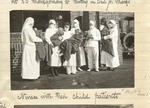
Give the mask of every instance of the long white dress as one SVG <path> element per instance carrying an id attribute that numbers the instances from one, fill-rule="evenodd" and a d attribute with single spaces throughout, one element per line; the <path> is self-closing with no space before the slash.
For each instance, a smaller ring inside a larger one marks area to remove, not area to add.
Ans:
<path id="1" fill-rule="evenodd" d="M 42 39 L 38 38 L 35 33 L 31 27 L 25 27 L 22 32 L 23 49 L 22 62 L 22 70 L 21 75 L 23 79 L 37 79 L 40 75 L 40 61 L 36 61 L 36 47 L 34 42 L 42 42 Z"/>
<path id="2" fill-rule="evenodd" d="M 62 66 L 61 65 L 61 60 L 60 55 L 59 57 L 60 51 L 59 46 L 55 46 L 57 47 L 52 48 L 53 54 L 52 53 L 51 58 L 52 62 L 51 60 L 51 66 L 56 67 Z M 50 38 L 52 36 L 59 30 L 55 28 L 54 29 L 50 28 L 47 28 L 45 33 L 45 37 L 46 41 L 50 44 L 51 43 Z"/>
<path id="3" fill-rule="evenodd" d="M 76 74 L 77 70 L 76 69 L 76 54 L 71 54 L 69 61 L 65 64 L 62 65 L 65 66 L 66 66 L 67 74 L 72 74 L 70 73 Z M 71 33 L 69 30 L 68 32 L 64 32 L 63 39 L 63 41 L 70 38 L 71 37 Z"/>
<path id="4" fill-rule="evenodd" d="M 120 65 L 119 61 L 118 50 L 118 30 L 116 26 L 114 29 L 113 27 L 110 31 L 110 35 L 106 36 L 109 38 L 107 39 L 112 39 L 113 48 L 114 52 L 114 57 L 109 54 L 108 53 L 103 51 L 103 54 L 104 52 L 106 59 L 105 57 L 105 62 L 107 67 L 115 68 L 119 66 Z"/>

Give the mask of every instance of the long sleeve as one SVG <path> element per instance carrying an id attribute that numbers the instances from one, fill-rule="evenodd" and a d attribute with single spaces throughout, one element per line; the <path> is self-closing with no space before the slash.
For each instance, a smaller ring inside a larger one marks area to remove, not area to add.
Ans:
<path id="1" fill-rule="evenodd" d="M 100 31 L 101 37 L 109 35 L 109 32 L 107 28 L 105 27 Z"/>
<path id="2" fill-rule="evenodd" d="M 117 35 L 118 37 L 118 32 L 114 30 L 113 30 L 110 35 L 107 36 L 108 39 L 111 39 L 116 37 Z"/>
<path id="3" fill-rule="evenodd" d="M 115 29 L 111 31 L 110 34 L 111 35 L 105 36 L 104 37 L 105 41 L 107 39 L 112 39 L 113 42 L 117 43 L 118 41 L 118 31 L 119 30 Z"/>
<path id="4" fill-rule="evenodd" d="M 94 40 L 97 41 L 101 40 L 101 35 L 99 30 L 97 29 L 95 30 L 96 34 L 94 37 Z"/>
<path id="5" fill-rule="evenodd" d="M 45 39 L 48 44 L 52 44 L 52 43 L 50 39 L 50 35 L 49 37 L 50 33 L 48 29 L 47 29 L 45 33 Z"/>
<path id="6" fill-rule="evenodd" d="M 72 36 L 73 35 L 75 34 L 75 28 L 71 28 L 70 32 Z"/>
<path id="7" fill-rule="evenodd" d="M 31 41 L 34 42 L 42 42 L 42 39 L 36 36 L 35 32 L 31 29 L 27 31 L 28 34 Z"/>

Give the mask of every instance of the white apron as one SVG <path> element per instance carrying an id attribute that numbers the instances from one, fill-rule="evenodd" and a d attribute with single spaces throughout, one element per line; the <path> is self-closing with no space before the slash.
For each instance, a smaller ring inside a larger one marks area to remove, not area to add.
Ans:
<path id="1" fill-rule="evenodd" d="M 115 29 L 110 30 L 110 35 L 108 37 L 112 39 L 113 48 L 114 52 L 114 57 L 107 53 L 108 52 L 102 51 L 101 59 L 101 63 L 103 64 L 106 64 L 107 68 L 108 67 L 114 68 L 119 66 L 120 65 L 119 61 L 118 50 L 118 32 L 117 28 L 113 28 Z"/>
<path id="2" fill-rule="evenodd" d="M 60 55 L 59 57 L 60 51 L 59 46 L 55 46 L 57 47 L 52 48 L 53 54 L 50 56 L 52 57 L 51 66 L 57 67 L 61 66 L 61 60 Z M 54 29 L 48 28 L 45 33 L 45 38 L 48 43 L 49 43 L 50 39 L 50 37 L 54 35 L 57 31 L 57 29 Z"/>

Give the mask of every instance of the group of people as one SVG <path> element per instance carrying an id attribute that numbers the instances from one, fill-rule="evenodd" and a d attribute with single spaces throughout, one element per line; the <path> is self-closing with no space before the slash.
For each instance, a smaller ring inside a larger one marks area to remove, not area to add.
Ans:
<path id="1" fill-rule="evenodd" d="M 111 20 L 107 22 L 105 18 L 101 18 L 101 23 L 100 30 L 95 27 L 95 22 L 90 20 L 89 24 L 90 24 L 89 30 L 84 33 L 81 31 L 79 22 L 76 18 L 73 22 L 73 26 L 70 30 L 71 25 L 67 21 L 64 25 L 64 28 L 62 29 L 56 27 L 56 22 L 53 18 L 49 22 L 49 27 L 46 29 L 44 37 L 37 36 L 36 30 L 33 28 L 34 24 L 34 20 L 32 17 L 28 17 L 25 21 L 22 29 L 22 33 L 21 36 L 23 48 L 22 61 L 22 71 L 21 73 L 22 79 L 37 79 L 40 75 L 40 59 L 37 59 L 37 48 L 36 43 L 42 43 L 42 44 L 46 50 L 41 50 L 40 53 L 45 53 L 44 59 L 46 59 L 47 63 L 47 64 L 50 68 L 50 71 L 53 76 L 55 76 L 59 75 L 58 72 L 59 67 L 63 66 L 66 67 L 66 72 L 69 76 L 71 74 L 75 74 L 79 71 L 82 71 L 81 66 L 87 65 L 88 67 L 87 71 L 91 71 L 94 70 L 97 72 L 99 71 L 99 67 L 102 67 L 104 69 L 113 71 L 115 68 L 119 66 L 118 47 L 118 31 L 116 22 L 113 20 Z M 42 48 L 41 46 L 39 47 L 38 45 L 38 48 Z M 99 55 L 101 59 L 99 61 Z M 99 46 L 100 48 L 102 50 L 99 50 Z M 87 57 L 87 61 L 86 63 L 86 59 Z M 101 66 L 98 65 L 101 64 Z"/>

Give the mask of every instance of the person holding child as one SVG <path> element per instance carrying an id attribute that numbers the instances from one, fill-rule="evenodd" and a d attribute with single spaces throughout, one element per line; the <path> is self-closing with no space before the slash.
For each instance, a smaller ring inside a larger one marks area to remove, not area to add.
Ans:
<path id="1" fill-rule="evenodd" d="M 58 76 L 59 75 L 58 72 L 58 67 L 62 66 L 61 65 L 61 59 L 59 55 L 60 52 L 59 47 L 60 46 L 54 46 L 54 45 L 51 40 L 51 37 L 55 34 L 57 33 L 58 29 L 56 27 L 56 21 L 52 19 L 49 21 L 49 26 L 46 30 L 45 35 L 45 39 L 48 44 L 52 46 L 51 62 L 51 63 L 50 67 L 51 65 L 51 71 L 53 76 L 56 76 L 54 75 Z M 63 38 L 60 36 L 58 37 L 61 38 L 60 40 Z"/>
<path id="2" fill-rule="evenodd" d="M 68 75 L 72 74 L 76 74 L 77 70 L 76 69 L 76 52 L 75 54 L 71 54 L 70 57 L 70 59 L 69 60 L 64 62 L 63 65 L 64 66 L 66 67 L 66 71 Z M 64 26 L 64 30 L 63 41 L 67 40 L 67 39 L 71 38 L 71 35 L 72 37 L 70 30 L 69 32 L 70 24 L 71 23 L 66 22 Z M 66 50 L 68 50 L 67 48 Z"/>
<path id="3" fill-rule="evenodd" d="M 84 71 L 79 67 L 86 65 L 85 54 L 84 49 L 82 45 L 83 44 L 80 44 L 79 49 L 79 50 L 76 55 L 77 67 L 78 72 L 79 71 Z M 76 18 L 73 22 L 73 27 L 71 29 L 71 34 L 74 35 L 76 30 L 79 30 L 81 33 L 80 24 L 79 22 Z"/>
<path id="4" fill-rule="evenodd" d="M 106 59 L 107 59 L 106 62 L 106 67 L 108 67 L 108 70 L 113 71 L 119 66 L 120 66 L 119 60 L 118 49 L 118 37 L 119 37 L 117 24 L 115 20 L 111 20 L 108 22 L 108 26 L 110 34 L 108 35 L 103 36 L 103 39 L 106 40 L 111 40 L 112 42 L 113 55 L 109 53 L 105 53 Z"/>

